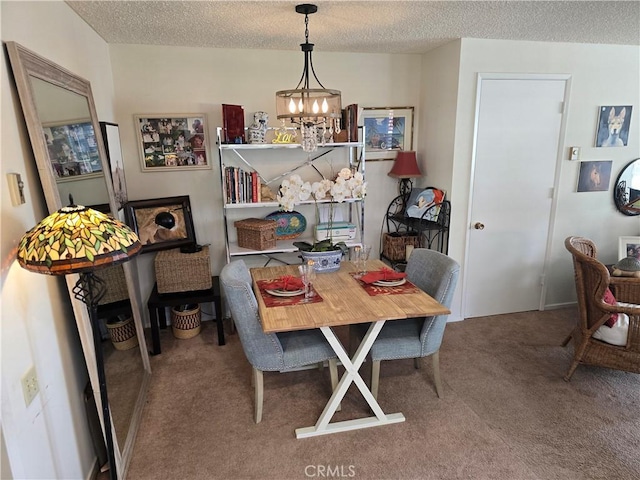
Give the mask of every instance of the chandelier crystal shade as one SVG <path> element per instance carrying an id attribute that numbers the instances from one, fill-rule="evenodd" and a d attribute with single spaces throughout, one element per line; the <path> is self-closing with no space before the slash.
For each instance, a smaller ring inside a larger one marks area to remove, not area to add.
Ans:
<path id="1" fill-rule="evenodd" d="M 314 44 L 309 43 L 308 16 L 317 12 L 317 6 L 310 4 L 296 5 L 296 12 L 305 15 L 305 43 L 300 44 L 304 57 L 304 66 L 301 78 L 295 89 L 276 91 L 276 106 L 277 118 L 283 121 L 288 119 L 293 124 L 299 125 L 302 132 L 302 146 L 305 151 L 314 151 L 317 147 L 319 135 L 322 144 L 335 133 L 339 133 L 341 129 L 342 108 L 340 91 L 325 88 L 319 80 L 314 70 L 312 56 Z M 319 88 L 311 88 L 310 75 L 312 75 Z"/>

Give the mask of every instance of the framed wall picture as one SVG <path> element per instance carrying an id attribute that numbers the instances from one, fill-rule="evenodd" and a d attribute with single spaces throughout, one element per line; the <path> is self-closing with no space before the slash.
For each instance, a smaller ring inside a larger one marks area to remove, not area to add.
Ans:
<path id="1" fill-rule="evenodd" d="M 640 260 L 640 236 L 620 236 L 619 239 L 619 260 L 627 257 L 633 257 Z"/>
<path id="2" fill-rule="evenodd" d="M 138 235 L 143 246 L 141 253 L 170 249 L 188 245 L 196 244 L 195 233 L 190 204 L 189 196 L 170 197 L 135 201 L 128 202 L 125 206 L 125 216 L 126 222 Z"/>
<path id="3" fill-rule="evenodd" d="M 365 145 L 367 160 L 393 160 L 399 150 L 413 150 L 413 125 L 414 107 L 366 107 L 362 109 L 361 123 L 365 128 Z"/>
<path id="4" fill-rule="evenodd" d="M 580 168 L 577 188 L 577 192 L 585 192 L 608 191 L 610 181 L 612 165 L 612 160 L 606 161 L 584 161 L 580 163 Z"/>
<path id="5" fill-rule="evenodd" d="M 102 165 L 100 159 L 94 130 L 91 120 L 87 118 L 61 123 L 50 123 L 43 125 L 43 131 L 47 144 L 49 156 L 57 182 L 71 180 L 85 179 L 89 176 L 97 177 L 102 174 Z"/>
<path id="6" fill-rule="evenodd" d="M 142 172 L 207 169 L 211 168 L 211 162 L 206 149 L 209 143 L 207 133 L 208 125 L 204 114 L 158 114 L 154 115 L 135 115 L 135 123 L 142 164 Z"/>
<path id="7" fill-rule="evenodd" d="M 601 106 L 599 112 L 598 124 L 597 128 L 595 146 L 598 147 L 618 147 L 627 146 L 630 128 L 630 124 L 632 111 L 632 106 L 627 105 L 625 106 Z"/>
<path id="8" fill-rule="evenodd" d="M 119 128 L 117 124 L 106 122 L 100 122 L 100 125 L 107 156 L 109 162 L 115 201 L 117 210 L 121 210 L 128 200 L 127 190 L 125 176 L 119 133 Z"/>

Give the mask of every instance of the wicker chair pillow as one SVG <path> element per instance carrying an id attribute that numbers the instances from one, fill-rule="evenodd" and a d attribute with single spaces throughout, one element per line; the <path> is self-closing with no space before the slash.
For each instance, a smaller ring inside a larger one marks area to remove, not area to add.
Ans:
<path id="1" fill-rule="evenodd" d="M 603 301 L 608 304 L 613 306 L 617 304 L 616 299 L 611 291 L 608 286 L 604 294 Z M 609 319 L 603 324 L 609 327 L 614 327 L 617 321 L 620 314 L 616 313 L 612 313 Z"/>
<path id="2" fill-rule="evenodd" d="M 613 345 L 620 346 L 624 346 L 627 344 L 627 340 L 629 327 L 629 318 L 627 314 L 619 313 L 618 318 L 614 326 L 610 328 L 603 325 L 594 332 L 593 337 L 594 338 Z M 626 305 L 633 306 L 630 304 L 624 304 L 620 303 L 620 305 Z"/>

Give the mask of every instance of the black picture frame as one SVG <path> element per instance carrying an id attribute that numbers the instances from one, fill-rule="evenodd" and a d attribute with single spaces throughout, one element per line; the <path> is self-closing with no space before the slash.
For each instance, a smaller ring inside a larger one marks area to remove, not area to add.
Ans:
<path id="1" fill-rule="evenodd" d="M 176 196 L 172 197 L 132 201 L 128 202 L 124 208 L 126 224 L 138 235 L 143 246 L 141 252 L 142 254 L 156 251 L 165 250 L 196 244 L 196 239 L 189 196 Z M 167 212 L 173 219 L 166 215 L 158 216 Z M 166 228 L 173 223 L 172 228 Z"/>

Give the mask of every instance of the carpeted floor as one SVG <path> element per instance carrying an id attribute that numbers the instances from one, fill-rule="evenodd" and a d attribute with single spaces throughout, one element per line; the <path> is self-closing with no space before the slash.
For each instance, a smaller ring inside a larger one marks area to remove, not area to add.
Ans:
<path id="1" fill-rule="evenodd" d="M 263 422 L 254 425 L 250 368 L 236 334 L 227 336 L 227 345 L 219 347 L 214 324 L 206 322 L 200 335 L 188 340 L 173 339 L 170 328 L 162 332 L 162 354 L 151 358 L 153 377 L 128 474 L 128 479 L 275 479 L 342 478 L 365 479 L 640 479 L 640 375 L 580 365 L 569 384 L 562 379 L 571 361 L 572 347 L 559 346 L 574 322 L 575 308 L 487 317 L 448 324 L 440 355 L 445 397 L 438 399 L 433 388 L 430 358 L 420 370 L 414 369 L 411 359 L 382 363 L 379 402 L 386 413 L 403 412 L 407 422 L 393 425 L 299 440 L 294 435 L 295 428 L 314 424 L 330 394 L 328 369 L 279 374 L 265 373 L 265 394 Z M 353 385 L 334 420 L 368 416 L 366 403 Z M 362 367 L 367 381 L 369 366 Z M 348 330 L 339 332 L 344 339 Z"/>

